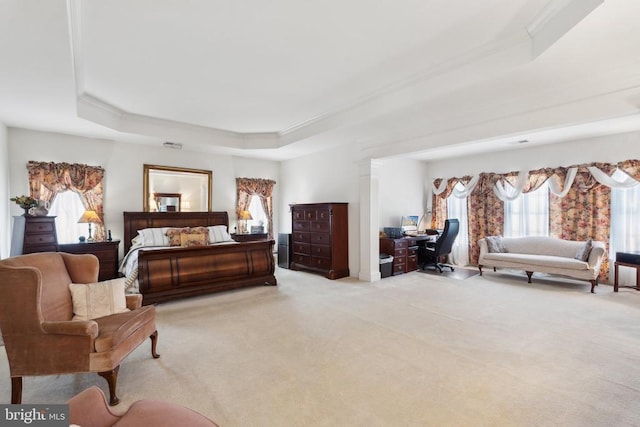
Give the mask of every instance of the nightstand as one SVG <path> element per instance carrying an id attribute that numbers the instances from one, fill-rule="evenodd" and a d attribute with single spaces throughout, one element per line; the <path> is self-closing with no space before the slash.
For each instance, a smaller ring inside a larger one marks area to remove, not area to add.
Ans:
<path id="1" fill-rule="evenodd" d="M 268 240 L 268 234 L 266 233 L 249 233 L 245 234 L 231 234 L 232 239 L 236 241 L 237 242 L 242 242 L 257 241 Z"/>
<path id="2" fill-rule="evenodd" d="M 100 267 L 99 272 L 99 281 L 118 278 L 118 260 L 120 240 L 112 240 L 114 241 L 92 242 L 65 244 L 58 244 L 58 251 L 75 254 L 93 254 L 98 258 Z"/>

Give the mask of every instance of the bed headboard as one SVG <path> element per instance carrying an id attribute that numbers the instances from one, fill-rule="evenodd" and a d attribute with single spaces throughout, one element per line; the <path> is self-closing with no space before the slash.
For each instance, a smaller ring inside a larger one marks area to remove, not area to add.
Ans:
<path id="1" fill-rule="evenodd" d="M 124 218 L 124 245 L 125 255 L 129 250 L 131 245 L 131 241 L 137 234 L 138 230 L 147 228 L 168 227 L 191 227 L 202 226 L 225 225 L 228 227 L 228 213 L 224 211 L 216 212 L 123 212 Z"/>

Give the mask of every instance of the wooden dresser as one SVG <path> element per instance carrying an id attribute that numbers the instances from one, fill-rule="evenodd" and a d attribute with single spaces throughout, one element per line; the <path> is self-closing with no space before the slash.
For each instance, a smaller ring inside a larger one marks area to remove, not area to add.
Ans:
<path id="1" fill-rule="evenodd" d="M 308 270 L 320 273 L 331 280 L 349 276 L 348 245 L 348 203 L 315 203 L 313 204 L 300 204 L 290 205 L 292 216 L 292 257 L 290 269 L 295 270 Z"/>
<path id="2" fill-rule="evenodd" d="M 58 245 L 58 251 L 75 254 L 93 254 L 99 259 L 99 280 L 102 281 L 119 277 L 118 268 L 119 248 L 120 240 L 112 240 L 114 241 L 92 242 L 82 243 L 62 244 Z"/>
<path id="3" fill-rule="evenodd" d="M 14 216 L 14 222 L 10 256 L 12 256 L 37 252 L 53 252 L 57 250 L 57 236 L 54 216 Z"/>

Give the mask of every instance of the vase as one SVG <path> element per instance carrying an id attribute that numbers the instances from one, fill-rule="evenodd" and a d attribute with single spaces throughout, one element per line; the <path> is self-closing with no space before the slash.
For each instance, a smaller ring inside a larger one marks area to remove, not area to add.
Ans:
<path id="1" fill-rule="evenodd" d="M 30 210 L 31 208 L 29 207 L 23 207 L 24 211 L 24 215 L 22 216 L 33 216 L 30 214 Z"/>
<path id="2" fill-rule="evenodd" d="M 40 200 L 39 203 L 38 207 L 34 208 L 33 215 L 38 216 L 48 216 L 49 202 L 47 201 Z"/>

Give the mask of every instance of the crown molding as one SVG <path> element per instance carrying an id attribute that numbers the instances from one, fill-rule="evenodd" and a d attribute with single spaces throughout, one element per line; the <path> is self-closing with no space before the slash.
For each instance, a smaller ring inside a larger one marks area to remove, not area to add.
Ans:
<path id="1" fill-rule="evenodd" d="M 585 18 L 605 1 L 603 0 L 551 0 L 540 13 L 526 28 L 527 32 L 532 40 L 532 55 L 534 59 L 539 56 L 554 44 L 572 28 Z"/>
<path id="2" fill-rule="evenodd" d="M 245 150 L 275 149 L 287 147 L 351 125 L 414 107 L 417 99 L 428 99 L 442 92 L 444 87 L 448 90 L 467 84 L 472 77 L 489 71 L 498 73 L 531 61 L 532 41 L 531 35 L 524 30 L 475 48 L 422 70 L 409 77 L 379 89 L 348 104 L 276 132 L 252 133 L 243 133 L 143 115 L 125 111 L 88 92 L 84 85 L 84 77 L 82 31 L 82 8 L 80 0 L 67 0 L 69 24 L 78 116 L 121 132 L 153 136 L 172 141 L 200 143 Z M 577 1 L 603 1 L 599 0 L 558 0 L 554 5 L 559 2 L 572 4 Z M 553 16 L 542 21 L 550 22 Z"/>

